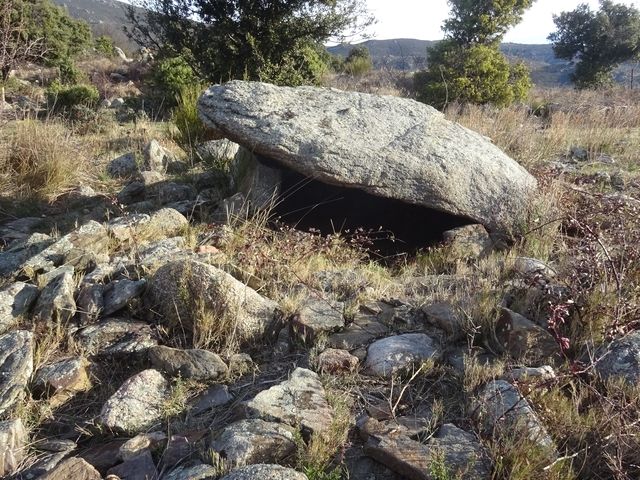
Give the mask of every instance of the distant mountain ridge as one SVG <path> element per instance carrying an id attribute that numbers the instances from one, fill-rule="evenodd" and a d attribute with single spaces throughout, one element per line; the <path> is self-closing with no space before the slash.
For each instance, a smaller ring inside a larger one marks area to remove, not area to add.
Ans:
<path id="1" fill-rule="evenodd" d="M 52 0 L 58 4 L 64 6 L 73 17 L 83 19 L 89 23 L 96 35 L 106 34 L 112 36 L 118 46 L 130 51 L 136 50 L 137 46 L 125 35 L 123 28 L 127 23 L 125 13 L 126 3 L 115 0 Z M 506 56 L 512 60 L 522 60 L 530 67 L 532 79 L 537 86 L 557 86 L 568 85 L 573 68 L 569 62 L 555 58 L 550 44 L 527 44 L 505 43 L 501 47 Z M 423 68 L 427 65 L 427 48 L 437 42 L 424 40 L 402 38 L 387 40 L 370 40 L 360 43 L 369 49 L 376 68 L 390 68 L 411 71 Z M 329 53 L 345 57 L 353 46 L 345 44 L 328 47 Z M 624 82 L 630 68 L 630 66 L 619 68 L 616 74 L 618 81 Z"/>

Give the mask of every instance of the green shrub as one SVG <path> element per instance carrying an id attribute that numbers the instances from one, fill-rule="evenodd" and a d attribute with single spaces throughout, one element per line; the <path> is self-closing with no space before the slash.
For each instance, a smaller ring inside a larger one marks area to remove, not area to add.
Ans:
<path id="1" fill-rule="evenodd" d="M 92 85 L 81 84 L 73 85 L 65 85 L 55 80 L 49 87 L 46 92 L 47 100 L 50 110 L 57 112 L 70 112 L 75 107 L 81 106 L 93 108 L 99 103 L 99 93 L 96 87 Z"/>
<path id="2" fill-rule="evenodd" d="M 356 76 L 361 76 L 371 71 L 373 66 L 369 50 L 363 46 L 355 46 L 349 53 L 345 60 L 343 67 L 345 73 Z"/>
<path id="3" fill-rule="evenodd" d="M 199 85 L 200 81 L 192 68 L 183 56 L 177 56 L 163 59 L 155 63 L 151 70 L 148 85 L 150 89 L 150 96 L 160 109 L 170 110 L 177 105 L 177 100 L 184 90 L 195 85 Z"/>
<path id="4" fill-rule="evenodd" d="M 328 65 L 329 61 L 328 53 L 317 46 L 312 44 L 302 44 L 302 45 L 283 56 L 280 63 L 265 62 L 258 70 L 258 77 L 260 81 L 281 85 L 295 86 L 312 84 L 317 85 L 321 85 L 329 69 Z"/>
<path id="5" fill-rule="evenodd" d="M 108 57 L 111 57 L 115 55 L 115 47 L 112 38 L 108 36 L 105 35 L 98 37 L 94 40 L 94 47 L 97 52 L 102 54 Z"/>
<path id="6" fill-rule="evenodd" d="M 525 99 L 532 85 L 525 65 L 521 64 L 510 65 L 508 61 L 495 45 L 477 45 L 466 47 L 460 46 L 451 41 L 443 41 L 429 50 L 429 69 L 414 76 L 414 84 L 419 100 L 442 109 L 449 103 L 455 102 L 481 104 L 493 104 L 497 106 L 506 106 L 516 101 Z"/>
<path id="7" fill-rule="evenodd" d="M 74 85 L 80 83 L 80 81 L 84 79 L 84 75 L 82 71 L 76 66 L 72 59 L 68 57 L 64 57 L 57 62 L 57 66 L 59 70 L 59 76 L 61 84 Z"/>
<path id="8" fill-rule="evenodd" d="M 192 152 L 194 147 L 205 139 L 205 127 L 198 114 L 197 107 L 197 102 L 199 97 L 205 88 L 198 84 L 192 84 L 183 88 L 177 98 L 177 105 L 174 110 L 172 120 L 177 129 L 174 139 L 185 151 Z"/>

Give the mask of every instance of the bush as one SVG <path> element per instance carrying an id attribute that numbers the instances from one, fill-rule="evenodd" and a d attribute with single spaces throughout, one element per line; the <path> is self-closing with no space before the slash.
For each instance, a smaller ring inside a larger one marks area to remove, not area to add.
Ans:
<path id="1" fill-rule="evenodd" d="M 111 57 L 115 55 L 115 47 L 112 38 L 105 35 L 96 38 L 94 42 L 94 47 L 97 52 L 102 54 L 108 57 Z"/>
<path id="2" fill-rule="evenodd" d="M 443 41 L 429 50 L 429 69 L 414 76 L 414 86 L 419 100 L 441 109 L 445 108 L 448 103 L 456 102 L 460 103 L 491 104 L 498 106 L 507 106 L 516 101 L 525 99 L 532 85 L 525 64 L 510 65 L 508 61 L 495 45 L 478 45 L 462 47 L 450 41 Z"/>
<path id="3" fill-rule="evenodd" d="M 75 107 L 82 106 L 92 108 L 98 104 L 99 100 L 99 93 L 96 87 L 92 85 L 81 84 L 66 86 L 57 81 L 54 81 L 49 87 L 46 92 L 48 105 L 51 110 L 55 112 L 70 112 Z"/>
<path id="4" fill-rule="evenodd" d="M 317 85 L 321 85 L 329 69 L 328 65 L 329 61 L 328 53 L 315 45 L 309 44 L 304 44 L 295 49 L 283 56 L 280 63 L 273 63 L 267 62 L 258 69 L 258 76 L 260 81 L 281 85 L 295 86 L 312 84 Z"/>
<path id="5" fill-rule="evenodd" d="M 371 71 L 373 66 L 369 50 L 363 46 L 355 46 L 349 53 L 345 60 L 343 67 L 345 73 L 356 76 L 361 76 Z"/>
<path id="6" fill-rule="evenodd" d="M 72 59 L 68 57 L 63 57 L 57 64 L 59 70 L 60 80 L 62 84 L 72 85 L 77 84 L 83 79 L 84 75 L 82 71 L 76 66 Z"/>
<path id="7" fill-rule="evenodd" d="M 159 108 L 169 110 L 177 105 L 177 100 L 184 91 L 189 88 L 200 84 L 200 81 L 192 68 L 183 56 L 177 56 L 163 59 L 155 63 L 150 72 L 150 76 L 148 84 L 151 92 L 150 96 Z"/>
<path id="8" fill-rule="evenodd" d="M 178 131 L 174 139 L 185 151 L 192 152 L 195 146 L 202 142 L 205 137 L 205 127 L 198 114 L 197 107 L 197 100 L 205 88 L 197 84 L 192 84 L 182 89 L 177 99 L 177 105 L 173 112 L 173 121 Z"/>

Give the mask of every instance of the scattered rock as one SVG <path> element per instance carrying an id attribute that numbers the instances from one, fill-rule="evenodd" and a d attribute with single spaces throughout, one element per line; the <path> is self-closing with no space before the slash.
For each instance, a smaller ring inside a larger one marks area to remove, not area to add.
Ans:
<path id="1" fill-rule="evenodd" d="M 165 172 L 169 163 L 175 160 L 175 156 L 163 147 L 156 140 L 152 140 L 144 149 L 144 169 L 154 171 Z"/>
<path id="2" fill-rule="evenodd" d="M 122 480 L 150 480 L 158 478 L 158 473 L 151 454 L 147 449 L 141 453 L 108 470 L 107 475 L 113 475 Z"/>
<path id="3" fill-rule="evenodd" d="M 76 335 L 76 339 L 80 347 L 92 355 L 120 355 L 145 352 L 151 347 L 158 344 L 151 326 L 145 323 L 114 318 L 110 318 L 94 325 L 90 325 L 79 330 Z"/>
<path id="4" fill-rule="evenodd" d="M 129 460 L 139 455 L 145 451 L 152 451 L 163 447 L 167 440 L 167 436 L 164 432 L 156 431 L 157 432 L 143 433 L 138 435 L 126 441 L 119 449 L 120 458 L 124 461 Z"/>
<path id="5" fill-rule="evenodd" d="M 273 301 L 266 299 L 225 272 L 210 265 L 195 261 L 178 261 L 169 263 L 157 270 L 151 279 L 147 291 L 147 300 L 149 308 L 158 314 L 161 322 L 172 328 L 178 327 L 182 329 L 191 330 L 199 308 L 204 308 L 231 323 L 236 334 L 241 341 L 261 337 L 269 328 L 273 322 L 276 305 Z"/>
<path id="6" fill-rule="evenodd" d="M 16 282 L 0 290 L 0 334 L 1 334 L 12 328 L 23 315 L 27 313 L 37 298 L 39 293 L 38 288 L 32 285 L 21 282 Z"/>
<path id="7" fill-rule="evenodd" d="M 155 192 L 158 202 L 163 205 L 188 200 L 196 199 L 197 193 L 194 187 L 188 184 L 171 182 L 167 182 L 159 185 Z"/>
<path id="8" fill-rule="evenodd" d="M 555 444 L 527 400 L 518 391 L 513 385 L 503 380 L 495 380 L 487 383 L 480 391 L 474 402 L 473 416 L 478 422 L 485 433 L 489 435 L 508 436 L 519 433 L 550 452 L 555 450 Z"/>
<path id="9" fill-rule="evenodd" d="M 169 384 L 158 370 L 149 369 L 141 372 L 128 379 L 118 390 L 103 406 L 99 420 L 106 428 L 127 433 L 137 433 L 148 429 L 161 420 L 163 406 L 169 395 Z"/>
<path id="10" fill-rule="evenodd" d="M 60 463 L 52 470 L 38 480 L 102 480 L 102 476 L 100 474 L 93 466 L 83 459 L 78 457 L 72 457 Z"/>
<path id="11" fill-rule="evenodd" d="M 344 320 L 343 316 L 344 306 L 341 302 L 335 302 L 312 296 L 308 296 L 302 303 L 292 322 L 292 328 L 294 333 L 301 341 L 312 343 L 321 334 L 334 332 L 344 327 Z"/>
<path id="12" fill-rule="evenodd" d="M 640 331 L 635 331 L 625 336 L 615 340 L 607 347 L 600 348 L 596 357 L 598 359 L 595 365 L 595 369 L 599 376 L 604 380 L 615 379 L 623 379 L 632 385 L 636 385 L 640 384 Z"/>
<path id="13" fill-rule="evenodd" d="M 25 262 L 22 268 L 27 276 L 34 278 L 37 273 L 50 271 L 63 264 L 75 266 L 78 270 L 84 270 L 90 263 L 102 263 L 97 260 L 106 254 L 109 240 L 106 228 L 98 222 L 90 221 L 60 239 Z"/>
<path id="14" fill-rule="evenodd" d="M 220 470 L 212 465 L 204 464 L 198 464 L 190 466 L 181 466 L 173 470 L 164 476 L 163 475 L 163 480 L 213 480 L 218 478 L 220 474 Z"/>
<path id="15" fill-rule="evenodd" d="M 279 465 L 257 464 L 239 468 L 224 476 L 219 480 L 308 480 L 307 476 L 290 468 L 283 467 Z"/>
<path id="16" fill-rule="evenodd" d="M 412 368 L 428 360 L 438 360 L 441 355 L 441 350 L 434 339 L 425 334 L 419 333 L 409 333 L 385 338 L 374 342 L 369 346 L 364 366 L 366 374 L 385 378 L 389 378 L 399 372 Z"/>
<path id="17" fill-rule="evenodd" d="M 496 325 L 496 337 L 503 349 L 516 359 L 534 366 L 545 364 L 551 359 L 559 359 L 559 347 L 553 337 L 547 331 L 521 315 L 503 307 L 501 315 Z"/>
<path id="18" fill-rule="evenodd" d="M 188 220 L 180 213 L 174 209 L 170 208 L 163 208 L 154 212 L 151 216 L 149 222 L 145 224 L 143 229 L 141 229 L 141 234 L 148 240 L 152 239 L 157 240 L 179 235 L 189 224 Z"/>
<path id="19" fill-rule="evenodd" d="M 233 400 L 233 396 L 230 394 L 226 385 L 214 385 L 208 388 L 205 392 L 197 397 L 194 402 L 194 406 L 189 410 L 191 415 L 198 415 L 208 410 L 227 404 Z"/>
<path id="20" fill-rule="evenodd" d="M 447 247 L 448 256 L 458 259 L 467 259 L 480 258 L 487 255 L 493 249 L 493 243 L 489 235 L 484 226 L 477 224 L 473 224 L 447 231 L 443 233 L 443 239 L 444 243 Z"/>
<path id="21" fill-rule="evenodd" d="M 0 336 L 0 414 L 1 414 L 12 408 L 23 396 L 33 370 L 33 353 L 34 343 L 33 334 L 27 331 L 19 330 Z"/>
<path id="22" fill-rule="evenodd" d="M 110 177 L 115 178 L 126 178 L 133 177 L 138 171 L 138 167 L 134 153 L 128 153 L 112 160 L 107 167 L 107 172 Z"/>
<path id="23" fill-rule="evenodd" d="M 105 287 L 104 292 L 103 307 L 102 314 L 106 316 L 110 315 L 124 308 L 134 299 L 140 296 L 143 292 L 146 286 L 146 280 L 135 281 L 127 279 L 113 281 Z"/>
<path id="24" fill-rule="evenodd" d="M 444 115 L 429 106 L 407 99 L 311 87 L 281 87 L 255 82 L 234 81 L 211 87 L 199 100 L 199 113 L 205 124 L 215 132 L 300 173 L 329 184 L 360 189 L 379 197 L 386 197 L 472 219 L 494 230 L 509 230 L 528 206 L 528 201 L 536 189 L 536 180 L 519 165 L 482 136 L 446 119 Z"/>
<path id="25" fill-rule="evenodd" d="M 0 277 L 5 278 L 13 278 L 27 260 L 38 255 L 50 247 L 55 241 L 47 235 L 38 233 L 34 233 L 12 245 L 6 250 L 0 253 Z"/>
<path id="26" fill-rule="evenodd" d="M 295 452 L 296 448 L 294 433 L 294 428 L 277 423 L 269 422 L 258 419 L 248 419 L 231 424 L 214 437 L 209 447 L 220 454 L 229 463 L 232 468 L 259 463 L 277 463 L 289 457 Z"/>
<path id="27" fill-rule="evenodd" d="M 531 277 L 536 275 L 540 275 L 550 279 L 556 277 L 556 271 L 543 262 L 534 258 L 524 257 L 517 257 L 514 262 L 514 266 L 513 267 L 516 272 L 526 277 Z"/>
<path id="28" fill-rule="evenodd" d="M 36 373 L 33 383 L 34 390 L 47 397 L 52 397 L 49 404 L 59 405 L 70 398 L 78 392 L 86 391 L 91 388 L 91 383 L 89 377 L 88 368 L 89 364 L 87 360 L 81 357 L 76 357 L 59 360 L 43 366 Z"/>
<path id="29" fill-rule="evenodd" d="M 550 380 L 556 378 L 556 374 L 552 366 L 542 366 L 540 367 L 524 367 L 514 368 L 510 370 L 503 375 L 503 379 L 509 382 L 517 381 L 518 382 L 524 381 L 528 379 L 543 380 Z"/>
<path id="30" fill-rule="evenodd" d="M 79 313 L 81 325 L 84 325 L 95 322 L 99 317 L 104 308 L 104 284 L 96 284 L 86 283 L 80 288 L 76 302 L 76 308 Z"/>
<path id="31" fill-rule="evenodd" d="M 316 432 L 322 432 L 329 428 L 332 422 L 333 416 L 331 409 L 326 400 L 326 394 L 317 374 L 309 370 L 301 368 L 296 368 L 291 375 L 290 379 L 261 392 L 245 404 L 245 413 L 248 418 L 260 418 L 270 421 L 279 421 L 294 426 L 300 426 L 307 431 Z"/>
<path id="32" fill-rule="evenodd" d="M 146 214 L 132 214 L 112 219 L 107 226 L 109 233 L 112 237 L 120 242 L 135 241 L 139 233 L 138 231 L 139 227 L 149 222 L 150 220 L 150 216 Z"/>
<path id="33" fill-rule="evenodd" d="M 354 371 L 357 367 L 359 362 L 358 358 L 352 355 L 347 350 L 332 349 L 330 348 L 323 351 L 318 357 L 318 368 L 321 372 L 335 374 Z"/>
<path id="34" fill-rule="evenodd" d="M 165 346 L 156 346 L 149 349 L 149 358 L 154 367 L 165 372 L 170 376 L 175 377 L 188 378 L 205 381 L 208 380 L 214 380 L 226 374 L 228 370 L 227 366 L 217 354 L 204 350 L 197 349 L 183 350 L 172 348 Z"/>
<path id="35" fill-rule="evenodd" d="M 43 223 L 43 218 L 39 217 L 24 217 L 18 219 L 12 220 L 3 224 L 0 228 L 0 239 L 8 243 L 18 240 L 24 240 L 29 237 L 33 230 Z"/>
<path id="36" fill-rule="evenodd" d="M 452 424 L 444 424 L 438 431 L 434 438 L 428 444 L 436 451 L 444 452 L 443 462 L 453 478 L 459 478 L 471 480 L 492 478 L 491 473 L 490 463 L 478 440 L 474 435 L 463 430 Z"/>
<path id="37" fill-rule="evenodd" d="M 349 350 L 349 351 L 366 346 L 374 340 L 389 333 L 389 328 L 384 324 L 376 319 L 375 315 L 358 313 L 355 317 L 354 322 L 350 324 L 342 331 L 338 333 L 331 334 L 328 339 L 328 345 L 333 348 Z"/>
<path id="38" fill-rule="evenodd" d="M 20 419 L 0 421 L 0 477 L 5 478 L 14 473 L 24 458 L 26 454 L 28 439 L 28 434 Z"/>
<path id="39" fill-rule="evenodd" d="M 69 274 L 73 276 L 75 272 L 75 268 L 70 265 L 63 265 L 45 273 L 38 274 L 35 282 L 40 289 L 43 289 L 53 281 L 63 274 Z"/>
<path id="40" fill-rule="evenodd" d="M 238 152 L 240 146 L 237 144 L 226 139 L 219 140 L 212 140 L 198 144 L 195 149 L 197 154 L 201 160 L 205 160 L 211 164 L 215 164 L 224 162 L 228 162 L 232 160 Z"/>
<path id="41" fill-rule="evenodd" d="M 421 310 L 424 315 L 427 322 L 432 325 L 443 330 L 450 335 L 460 335 L 463 324 L 463 318 L 453 305 L 447 302 L 439 302 L 421 307 Z"/>
<path id="42" fill-rule="evenodd" d="M 252 372 L 254 369 L 255 365 L 250 355 L 245 353 L 237 353 L 232 355 L 229 359 L 229 372 L 236 375 L 243 375 Z"/>
<path id="43" fill-rule="evenodd" d="M 74 298 L 75 282 L 72 272 L 65 271 L 49 283 L 41 293 L 34 308 L 33 317 L 34 321 L 47 323 L 52 322 L 66 323 L 76 312 L 76 304 Z"/>

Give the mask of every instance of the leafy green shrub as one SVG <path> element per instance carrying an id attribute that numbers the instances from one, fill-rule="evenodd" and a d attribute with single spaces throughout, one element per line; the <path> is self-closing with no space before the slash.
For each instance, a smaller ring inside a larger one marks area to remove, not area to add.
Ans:
<path id="1" fill-rule="evenodd" d="M 84 75 L 82 71 L 76 66 L 72 59 L 68 57 L 64 57 L 59 60 L 57 64 L 59 70 L 60 76 L 60 82 L 64 84 L 70 85 L 74 85 L 79 83 L 83 79 Z"/>
<path id="2" fill-rule="evenodd" d="M 355 46 L 349 53 L 345 60 L 343 67 L 345 73 L 355 76 L 361 76 L 371 71 L 373 66 L 369 50 L 363 46 Z"/>
<path id="3" fill-rule="evenodd" d="M 73 108 L 78 106 L 91 107 L 95 107 L 99 101 L 99 93 L 96 87 L 92 85 L 81 84 L 73 85 L 65 85 L 55 80 L 49 87 L 46 92 L 48 105 L 51 110 L 55 112 L 70 112 Z"/>
<path id="4" fill-rule="evenodd" d="M 108 57 L 111 57 L 115 55 L 115 47 L 112 38 L 103 34 L 102 36 L 98 37 L 94 40 L 94 47 L 97 52 L 102 54 Z"/>
<path id="5" fill-rule="evenodd" d="M 197 107 L 197 101 L 204 88 L 198 84 L 192 84 L 183 88 L 177 98 L 177 105 L 173 112 L 172 120 L 177 129 L 174 139 L 184 150 L 188 152 L 192 151 L 195 146 L 203 141 L 205 137 L 205 127 L 198 114 Z"/>
<path id="6" fill-rule="evenodd" d="M 151 69 L 148 85 L 150 89 L 152 99 L 157 105 L 163 109 L 169 110 L 177 105 L 177 100 L 185 89 L 195 85 L 199 85 L 200 81 L 192 68 L 183 56 L 176 56 L 163 59 L 155 63 Z"/>
<path id="7" fill-rule="evenodd" d="M 429 70 L 414 75 L 414 84 L 419 100 L 441 109 L 451 102 L 482 104 L 493 104 L 497 106 L 506 106 L 516 101 L 525 99 L 532 85 L 525 65 L 519 64 L 511 65 L 496 46 L 478 45 L 467 47 L 462 47 L 451 41 L 443 41 L 429 51 Z"/>
<path id="8" fill-rule="evenodd" d="M 258 77 L 260 81 L 281 85 L 295 86 L 313 84 L 317 85 L 322 84 L 325 76 L 329 69 L 328 64 L 329 60 L 328 55 L 324 50 L 313 44 L 302 44 L 297 48 L 289 52 L 283 56 L 279 63 L 265 62 L 258 70 Z"/>

